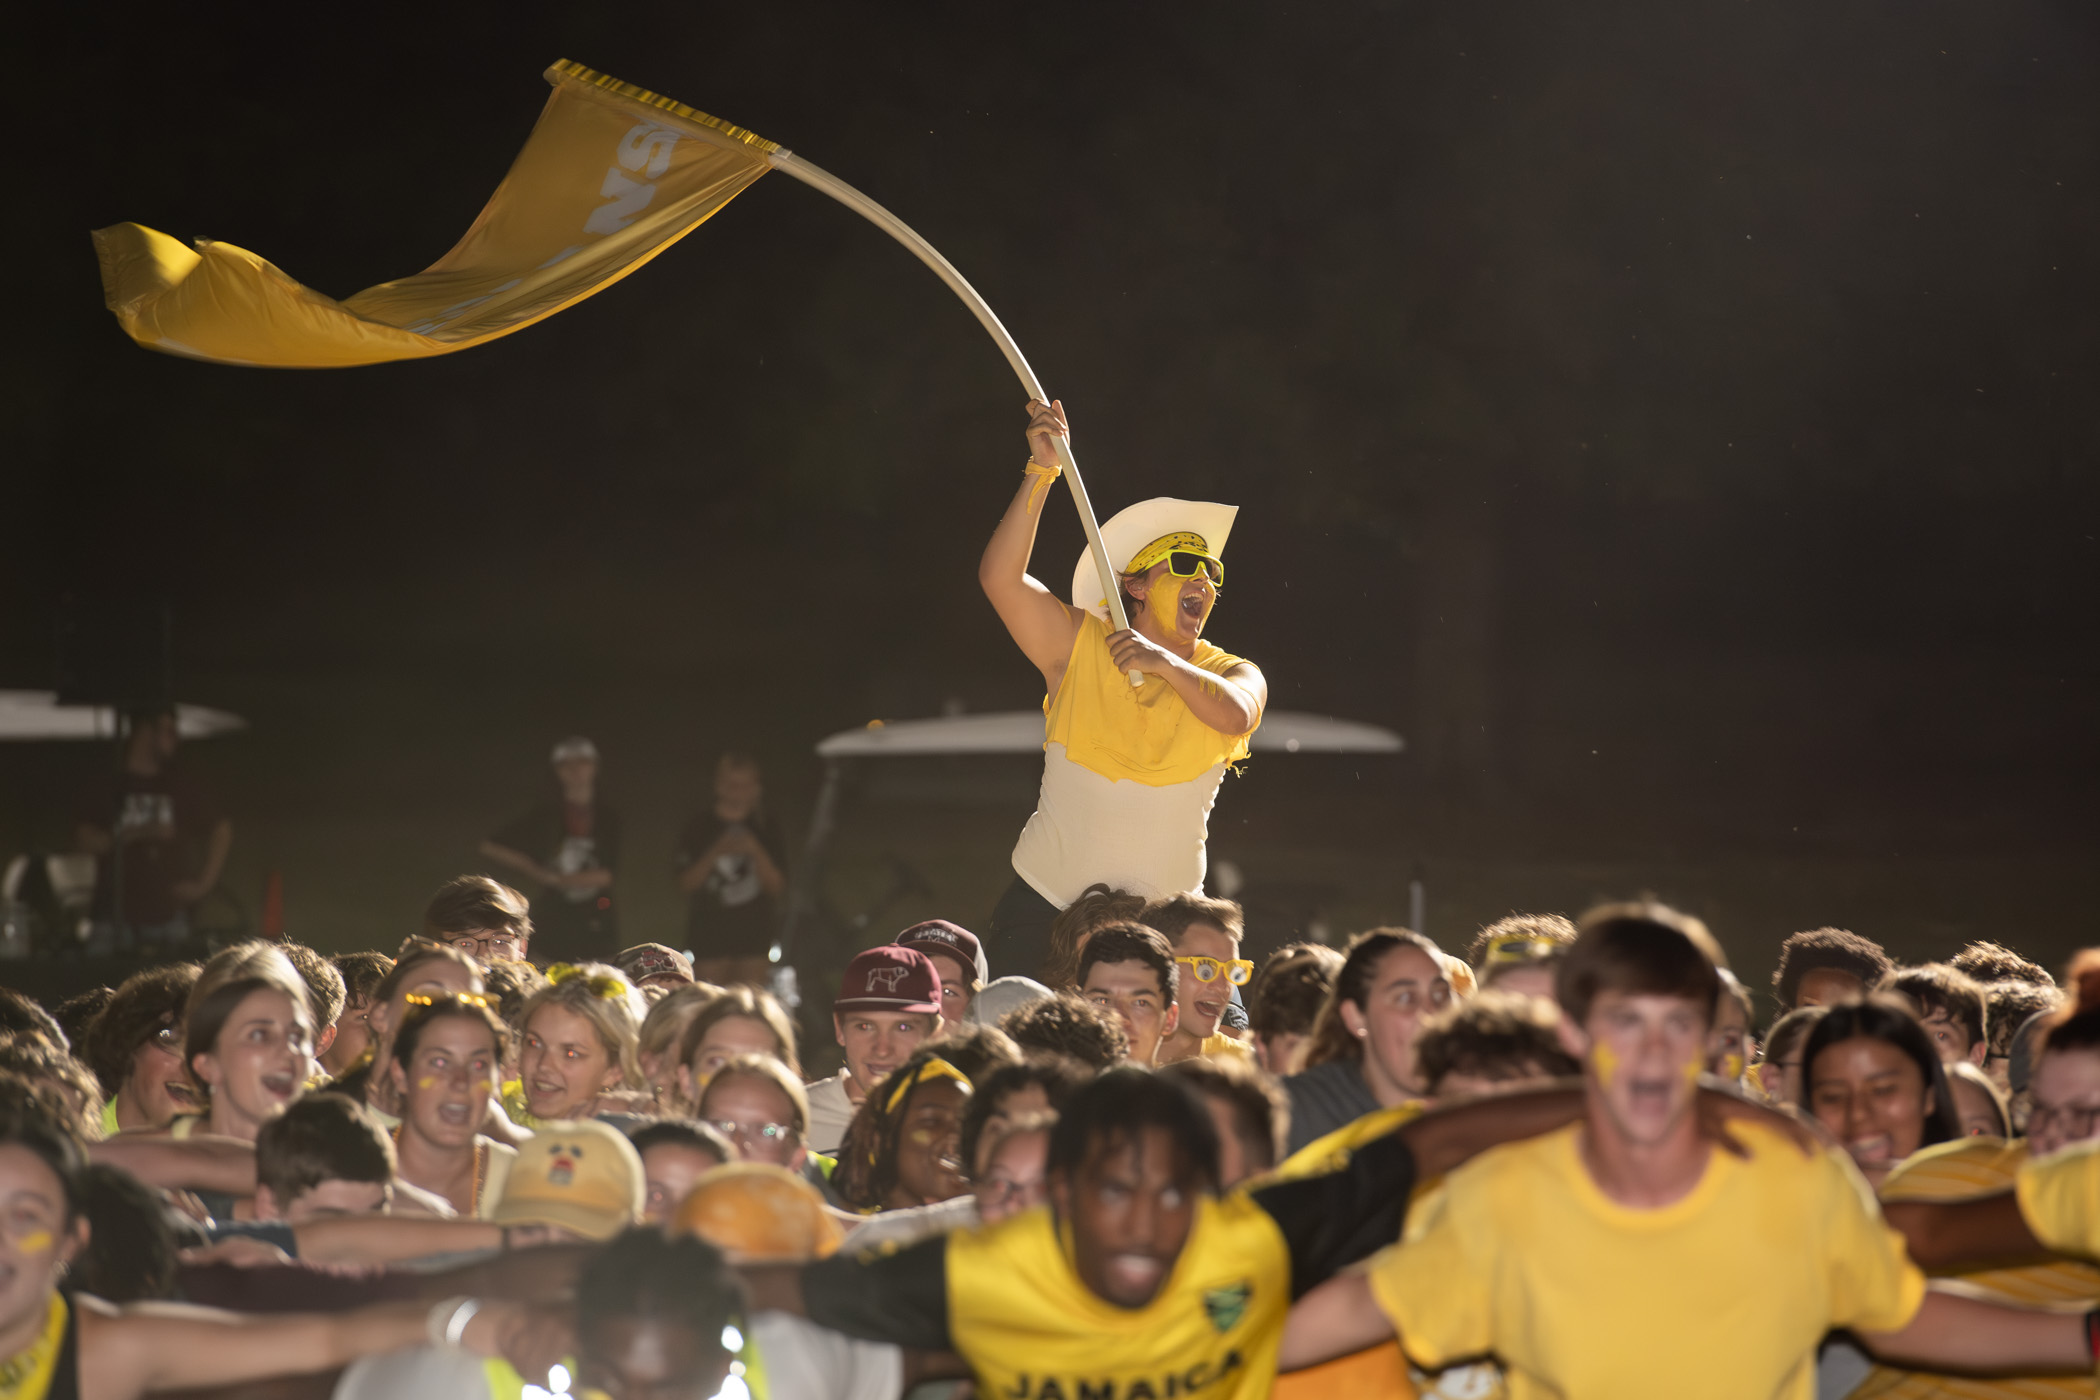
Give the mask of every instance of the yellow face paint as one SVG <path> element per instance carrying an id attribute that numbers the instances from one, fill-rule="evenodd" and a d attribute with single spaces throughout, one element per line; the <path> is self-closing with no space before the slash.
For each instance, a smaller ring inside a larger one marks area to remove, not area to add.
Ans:
<path id="1" fill-rule="evenodd" d="M 48 1251 L 54 1242 L 51 1232 L 41 1229 L 32 1229 L 17 1240 L 17 1248 L 24 1254 L 38 1254 Z"/>
<path id="2" fill-rule="evenodd" d="M 1592 1043 L 1590 1062 L 1596 1073 L 1601 1087 L 1609 1088 L 1615 1078 L 1619 1065 L 1618 1057 L 1609 1044 L 1600 1040 Z"/>
<path id="3" fill-rule="evenodd" d="M 1739 1081 L 1747 1069 L 1746 1057 L 1741 1052 L 1731 1052 L 1723 1057 L 1721 1068 L 1721 1076 L 1731 1081 Z"/>
<path id="4" fill-rule="evenodd" d="M 1684 1064 L 1682 1071 L 1687 1083 L 1696 1087 L 1698 1082 L 1705 1070 L 1704 1060 L 1701 1056 L 1695 1055 Z"/>
<path id="5" fill-rule="evenodd" d="M 427 1090 L 433 1087 L 436 1082 L 435 1076 L 423 1076 L 417 1080 L 417 1088 L 421 1090 Z"/>

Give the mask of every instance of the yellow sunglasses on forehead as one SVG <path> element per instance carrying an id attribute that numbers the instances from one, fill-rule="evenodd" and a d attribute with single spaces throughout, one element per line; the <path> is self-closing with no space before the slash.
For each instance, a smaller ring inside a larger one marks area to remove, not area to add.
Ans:
<path id="1" fill-rule="evenodd" d="M 1233 986 L 1243 986 L 1249 982 L 1254 972 L 1254 962 L 1246 959 L 1220 960 L 1206 956 L 1176 956 L 1175 962 L 1189 965 L 1197 981 L 1207 983 L 1215 981 L 1222 973 Z"/>
<path id="2" fill-rule="evenodd" d="M 1191 532 L 1177 532 L 1153 541 L 1135 554 L 1125 572 L 1132 575 L 1143 573 L 1163 560 L 1167 562 L 1170 576 L 1192 579 L 1200 572 L 1207 575 L 1214 589 L 1222 589 L 1224 574 L 1223 562 L 1213 554 L 1202 536 Z"/>
<path id="3" fill-rule="evenodd" d="M 1564 951 L 1563 945 L 1548 940 L 1522 935 L 1509 935 L 1491 940 L 1485 949 L 1482 961 L 1482 968 L 1506 964 L 1536 962 Z"/>

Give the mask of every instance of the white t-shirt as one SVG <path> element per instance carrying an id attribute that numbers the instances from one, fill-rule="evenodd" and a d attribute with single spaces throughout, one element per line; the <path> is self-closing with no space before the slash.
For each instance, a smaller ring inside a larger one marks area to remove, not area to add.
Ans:
<path id="1" fill-rule="evenodd" d="M 1227 767 L 1219 762 L 1191 781 L 1156 787 L 1132 780 L 1115 781 L 1067 758 L 1065 745 L 1053 741 L 1045 745 L 1044 768 L 1037 808 L 1024 827 L 1011 856 L 1014 870 L 1029 886 L 1058 908 L 1068 907 L 1088 885 L 1099 882 L 1155 900 L 1202 889 L 1207 867 L 1207 821 Z"/>
<path id="2" fill-rule="evenodd" d="M 829 1155 L 836 1152 L 857 1109 L 847 1092 L 848 1071 L 842 1069 L 838 1075 L 805 1086 L 811 1112 L 806 1145 L 811 1150 Z"/>
<path id="3" fill-rule="evenodd" d="M 853 1339 L 788 1313 L 770 1311 L 753 1314 L 750 1323 L 768 1394 L 776 1400 L 897 1400 L 903 1382 L 902 1349 L 894 1344 Z"/>

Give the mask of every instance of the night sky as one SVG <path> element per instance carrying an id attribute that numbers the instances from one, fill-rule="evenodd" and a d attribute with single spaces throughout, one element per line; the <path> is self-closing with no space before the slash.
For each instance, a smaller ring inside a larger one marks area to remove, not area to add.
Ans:
<path id="1" fill-rule="evenodd" d="M 725 744 L 756 748 L 791 833 L 805 822 L 819 736 L 875 718 L 1034 705 L 1041 688 L 975 588 L 974 560 L 1024 461 L 1022 392 L 953 295 L 870 225 L 784 177 L 767 178 L 648 269 L 535 329 L 442 360 L 333 372 L 234 370 L 144 353 L 103 310 L 88 229 L 124 220 L 240 244 L 333 296 L 423 268 L 462 234 L 530 130 L 549 61 L 566 56 L 753 128 L 856 184 L 916 226 L 978 285 L 1067 408 L 1098 507 L 1169 493 L 1242 505 L 1212 639 L 1263 664 L 1277 704 L 1390 724 L 1410 740 L 1402 759 L 1260 764 L 1221 797 L 1214 850 L 1246 868 L 1249 896 L 1347 929 L 1405 916 L 1396 891 L 1419 868 L 1447 947 L 1499 913 L 1651 889 L 1708 915 L 1754 981 L 1787 930 L 1843 922 L 1918 957 L 1996 936 L 2052 962 L 2091 940 L 2095 711 L 2100 22 L 2092 8 L 2030 2 L 1517 4 L 204 7 L 101 7 L 11 74 L 7 538 L 0 560 L 0 684 L 50 685 L 53 621 L 64 595 L 167 599 L 182 699 L 239 710 L 253 730 L 190 752 L 232 804 L 239 834 L 228 890 L 253 909 L 268 870 L 282 872 L 292 929 L 324 947 L 391 945 L 483 834 L 543 793 L 546 745 L 572 730 L 596 736 L 632 833 L 623 884 L 635 937 L 675 935 L 671 834 Z M 884 913 L 984 921 L 1029 784 L 997 764 L 861 817 L 833 893 L 863 905 L 899 850 L 930 887 Z M 0 754 L 0 831 L 14 848 L 63 840 L 60 801 L 98 757 L 84 748 Z M 1080 535 L 1061 491 L 1037 554 L 1060 587 Z"/>

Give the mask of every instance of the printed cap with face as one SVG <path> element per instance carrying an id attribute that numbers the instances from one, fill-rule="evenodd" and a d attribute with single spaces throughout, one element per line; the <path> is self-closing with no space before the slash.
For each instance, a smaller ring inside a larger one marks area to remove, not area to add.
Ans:
<path id="1" fill-rule="evenodd" d="M 671 976 L 687 984 L 695 981 L 692 963 L 685 954 L 660 943 L 645 943 L 621 951 L 613 958 L 613 965 L 638 987 L 650 977 Z"/>
<path id="2" fill-rule="evenodd" d="M 557 1225 L 592 1241 L 608 1240 L 633 1224 L 643 1213 L 647 1191 L 641 1158 L 625 1136 L 607 1124 L 594 1121 L 556 1122 L 544 1123 L 522 1147 L 489 1219 L 497 1225 Z"/>
<path id="3" fill-rule="evenodd" d="M 733 1263 L 799 1262 L 831 1255 L 839 1249 L 844 1235 L 813 1185 L 787 1169 L 770 1163 L 735 1162 L 712 1169 L 700 1176 L 674 1215 L 673 1235 L 694 1234 L 723 1251 Z"/>
<path id="4" fill-rule="evenodd" d="M 1125 508 L 1099 527 L 1110 564 L 1120 574 L 1128 572 L 1131 561 L 1147 546 L 1169 535 L 1185 533 L 1200 537 L 1209 555 L 1221 559 L 1239 508 L 1235 506 L 1173 498 L 1154 498 Z M 1109 615 L 1099 576 L 1090 550 L 1082 550 L 1073 574 L 1072 604 L 1106 621 Z"/>
<path id="5" fill-rule="evenodd" d="M 550 757 L 550 764 L 557 765 L 573 759 L 583 759 L 595 762 L 599 761 L 599 754 L 592 740 L 581 735 L 565 738 L 554 745 Z"/>
<path id="6" fill-rule="evenodd" d="M 898 946 L 916 949 L 929 955 L 941 954 L 957 961 L 966 969 L 973 972 L 976 987 L 980 989 L 989 981 L 988 961 L 977 936 L 950 921 L 935 919 L 917 924 L 897 935 L 894 941 Z"/>
<path id="7" fill-rule="evenodd" d="M 940 979 L 934 965 L 922 952 L 895 945 L 882 945 L 859 953 L 847 967 L 834 1007 L 835 1011 L 864 1010 L 939 1014 Z"/>

